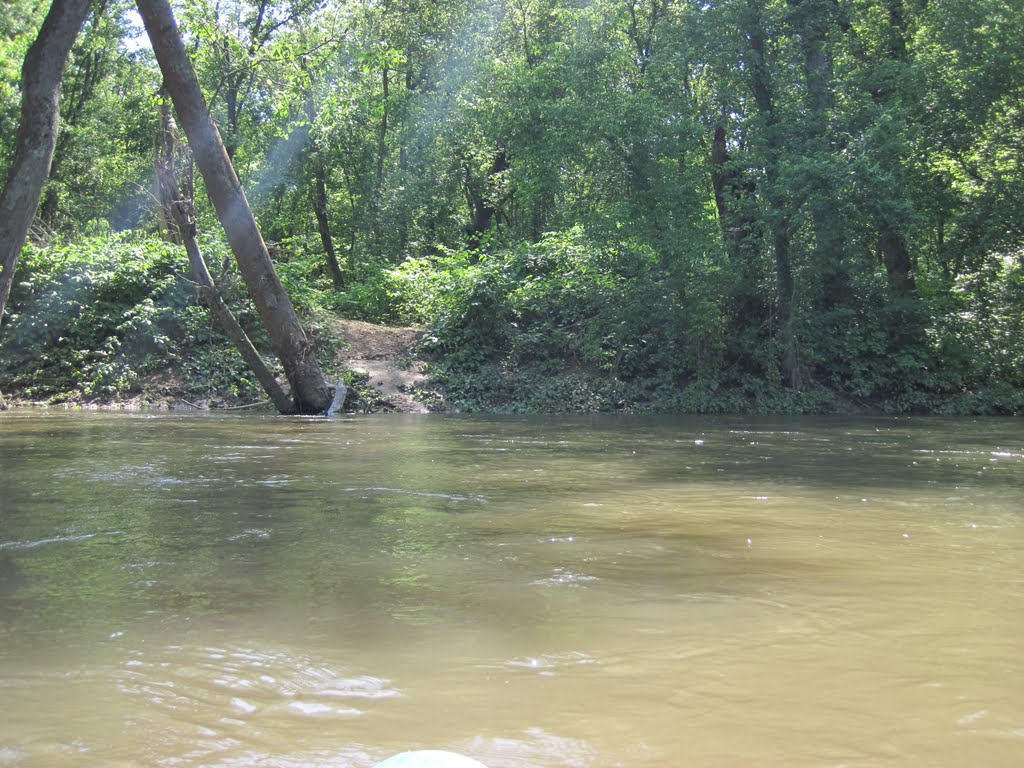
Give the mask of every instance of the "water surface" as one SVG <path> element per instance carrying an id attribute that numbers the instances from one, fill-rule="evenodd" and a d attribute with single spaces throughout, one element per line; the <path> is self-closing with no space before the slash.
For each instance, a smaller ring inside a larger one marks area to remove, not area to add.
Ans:
<path id="1" fill-rule="evenodd" d="M 1016 420 L 550 419 L 373 416 L 332 419 L 20 411 L 0 416 L 0 766 L 368 766 L 402 748 L 446 748 L 470 754 L 493 768 L 661 768 L 665 766 L 1020 766 L 1024 749 L 1024 426 Z"/>

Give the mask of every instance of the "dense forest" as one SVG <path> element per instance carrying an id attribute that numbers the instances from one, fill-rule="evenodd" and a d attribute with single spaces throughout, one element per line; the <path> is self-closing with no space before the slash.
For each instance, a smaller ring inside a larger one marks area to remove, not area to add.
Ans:
<path id="1" fill-rule="evenodd" d="M 172 4 L 188 56 L 279 275 L 327 374 L 331 375 L 329 317 L 425 327 L 422 349 L 452 408 L 537 411 L 1016 413 L 1024 407 L 1024 9 L 1021 0 L 283 0 L 177 0 Z M 205 289 L 222 297 L 273 371 L 281 363 L 242 278 L 133 2 L 93 0 L 64 70 L 54 155 L 0 326 L 0 390 L 25 400 L 84 401 L 130 397 L 172 371 L 192 390 L 243 400 L 259 396 L 260 384 L 203 299 Z M 51 5 L 39 0 L 10 0 L 0 20 L 0 182 L 9 173 L 21 114 L 23 62 Z M 193 246 L 209 266 L 209 286 L 194 273 L 173 206 L 184 201 L 194 226 Z"/>

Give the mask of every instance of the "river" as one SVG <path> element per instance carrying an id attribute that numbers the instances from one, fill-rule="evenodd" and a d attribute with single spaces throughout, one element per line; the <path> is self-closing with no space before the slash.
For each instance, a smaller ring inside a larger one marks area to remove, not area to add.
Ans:
<path id="1" fill-rule="evenodd" d="M 11 412 L 0 415 L 0 767 L 338 766 L 364 768 L 403 748 L 439 748 L 464 752 L 495 768 L 836 767 L 1016 768 L 1024 762 L 1024 426 L 1021 420 L 521 418 L 365 416 L 326 419 L 158 413 Z"/>

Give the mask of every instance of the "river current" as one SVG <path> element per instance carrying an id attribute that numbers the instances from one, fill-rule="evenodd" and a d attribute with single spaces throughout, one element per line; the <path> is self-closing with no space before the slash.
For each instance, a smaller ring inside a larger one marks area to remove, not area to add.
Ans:
<path id="1" fill-rule="evenodd" d="M 438 416 L 353 416 L 329 419 L 136 413 L 75 413 L 53 410 L 0 413 L 0 766 L 52 767 L 337 766 L 363 768 L 406 748 L 462 751 L 493 768 L 835 767 L 1016 768 L 1024 763 L 1024 427 L 1020 420 L 534 418 Z"/>

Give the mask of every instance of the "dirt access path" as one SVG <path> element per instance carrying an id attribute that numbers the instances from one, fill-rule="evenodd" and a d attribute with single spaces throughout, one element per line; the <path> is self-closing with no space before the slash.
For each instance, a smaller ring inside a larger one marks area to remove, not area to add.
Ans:
<path id="1" fill-rule="evenodd" d="M 338 358 L 339 368 L 367 373 L 369 386 L 381 396 L 376 405 L 379 409 L 411 413 L 423 413 L 439 409 L 433 405 L 429 408 L 410 394 L 416 389 L 425 390 L 433 404 L 443 404 L 443 394 L 430 389 L 424 372 L 425 360 L 419 357 L 415 347 L 425 332 L 416 328 L 383 326 L 354 320 L 336 319 L 331 322 L 332 332 L 343 342 Z"/>

